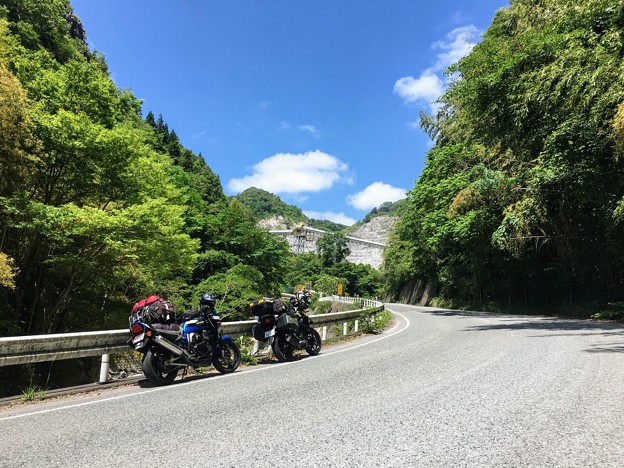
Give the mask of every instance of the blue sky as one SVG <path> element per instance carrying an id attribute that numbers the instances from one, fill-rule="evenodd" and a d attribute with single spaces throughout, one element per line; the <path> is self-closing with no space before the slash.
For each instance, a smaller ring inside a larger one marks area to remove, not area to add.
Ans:
<path id="1" fill-rule="evenodd" d="M 493 19 L 496 10 L 507 5 L 507 0 L 441 0 L 424 2 L 413 0 L 183 0 L 179 1 L 135 0 L 71 0 L 75 12 L 83 21 L 90 47 L 104 54 L 117 87 L 131 89 L 143 102 L 143 111 L 161 115 L 185 146 L 202 155 L 220 177 L 226 194 L 235 195 L 251 185 L 262 188 L 303 209 L 309 216 L 351 224 L 382 203 L 402 198 L 418 178 L 431 142 L 418 126 L 419 111 L 433 112 L 435 99 L 442 93 L 445 85 L 444 68 L 469 52 Z"/>

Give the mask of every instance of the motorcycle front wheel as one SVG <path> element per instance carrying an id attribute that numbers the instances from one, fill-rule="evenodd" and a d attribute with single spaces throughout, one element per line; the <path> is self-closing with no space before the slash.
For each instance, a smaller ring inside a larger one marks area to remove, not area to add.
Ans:
<path id="1" fill-rule="evenodd" d="M 294 356 L 294 349 L 292 345 L 286 340 L 286 336 L 283 334 L 279 334 L 274 337 L 272 346 L 273 352 L 276 357 L 278 361 L 282 362 L 289 361 L 293 360 Z"/>
<path id="2" fill-rule="evenodd" d="M 156 385 L 166 385 L 172 383 L 175 379 L 178 373 L 178 367 L 168 366 L 169 355 L 150 349 L 145 354 L 142 364 L 142 369 L 148 381 Z"/>
<path id="3" fill-rule="evenodd" d="M 212 358 L 212 363 L 217 371 L 223 374 L 234 372 L 239 366 L 241 359 L 240 351 L 236 343 L 229 341 L 223 341 L 219 347 L 214 352 Z"/>
<path id="4" fill-rule="evenodd" d="M 321 347 L 321 338 L 318 332 L 314 328 L 310 328 L 307 332 L 306 340 L 308 344 L 305 349 L 308 354 L 312 356 L 319 354 Z"/>

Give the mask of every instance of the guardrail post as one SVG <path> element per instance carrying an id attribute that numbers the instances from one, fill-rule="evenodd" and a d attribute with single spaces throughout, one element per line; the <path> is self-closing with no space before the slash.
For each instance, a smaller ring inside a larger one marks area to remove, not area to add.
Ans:
<path id="1" fill-rule="evenodd" d="M 344 322 L 343 325 L 343 335 L 346 336 L 348 331 L 348 322 Z"/>
<path id="2" fill-rule="evenodd" d="M 357 318 L 354 323 L 354 333 L 356 333 L 357 335 L 359 328 L 359 321 Z"/>
<path id="3" fill-rule="evenodd" d="M 108 380 L 108 375 L 110 364 L 110 354 L 103 354 L 102 356 L 100 374 L 99 383 L 106 383 Z"/>
<path id="4" fill-rule="evenodd" d="M 326 341 L 327 337 L 327 326 L 323 326 L 322 329 L 322 341 Z"/>

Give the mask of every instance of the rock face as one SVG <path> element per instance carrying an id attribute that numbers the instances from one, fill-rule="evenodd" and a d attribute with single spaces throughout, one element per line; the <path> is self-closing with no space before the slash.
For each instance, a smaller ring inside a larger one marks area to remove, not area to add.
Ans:
<path id="1" fill-rule="evenodd" d="M 380 216 L 374 218 L 369 222 L 361 226 L 348 237 L 356 238 L 379 243 L 387 244 L 389 236 L 397 220 L 397 217 L 385 216 Z M 349 240 L 348 246 L 352 253 L 347 258 L 348 261 L 358 264 L 368 264 L 376 269 L 380 269 L 383 259 L 383 247 L 366 244 L 351 240 Z"/>
<path id="2" fill-rule="evenodd" d="M 352 237 L 360 238 L 371 241 L 382 243 L 388 243 L 388 238 L 398 219 L 397 217 L 389 216 L 379 216 L 374 218 L 373 218 L 367 223 L 363 225 L 351 234 Z"/>
<path id="3" fill-rule="evenodd" d="M 268 230 L 283 230 L 292 229 L 292 226 L 288 225 L 283 216 L 272 216 L 272 217 L 261 220 L 258 222 L 258 226 Z"/>

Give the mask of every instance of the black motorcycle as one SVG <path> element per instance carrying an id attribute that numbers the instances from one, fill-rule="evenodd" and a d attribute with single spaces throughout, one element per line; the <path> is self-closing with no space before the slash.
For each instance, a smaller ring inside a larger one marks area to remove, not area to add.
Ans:
<path id="1" fill-rule="evenodd" d="M 208 367 L 212 364 L 219 373 L 231 373 L 237 369 L 241 360 L 239 348 L 229 336 L 222 336 L 220 330 L 221 320 L 214 308 L 216 298 L 210 294 L 204 294 L 200 300 L 200 309 L 186 312 L 173 323 L 168 313 L 166 319 L 158 310 L 163 300 L 156 301 L 134 308 L 130 318 L 130 330 L 133 336 L 127 343 L 135 350 L 144 354 L 142 369 L 147 380 L 156 385 L 165 385 L 174 381 L 180 369 Z"/>
<path id="2" fill-rule="evenodd" d="M 305 349 L 309 355 L 318 355 L 321 349 L 321 338 L 319 334 L 312 326 L 311 320 L 304 312 L 309 306 L 309 299 L 311 295 L 307 292 L 298 292 L 288 305 L 280 300 L 273 301 L 268 299 L 260 299 L 251 304 L 251 309 L 258 323 L 254 325 L 253 332 L 254 338 L 259 341 L 269 343 L 277 359 L 281 362 L 294 360 L 296 351 Z"/>

